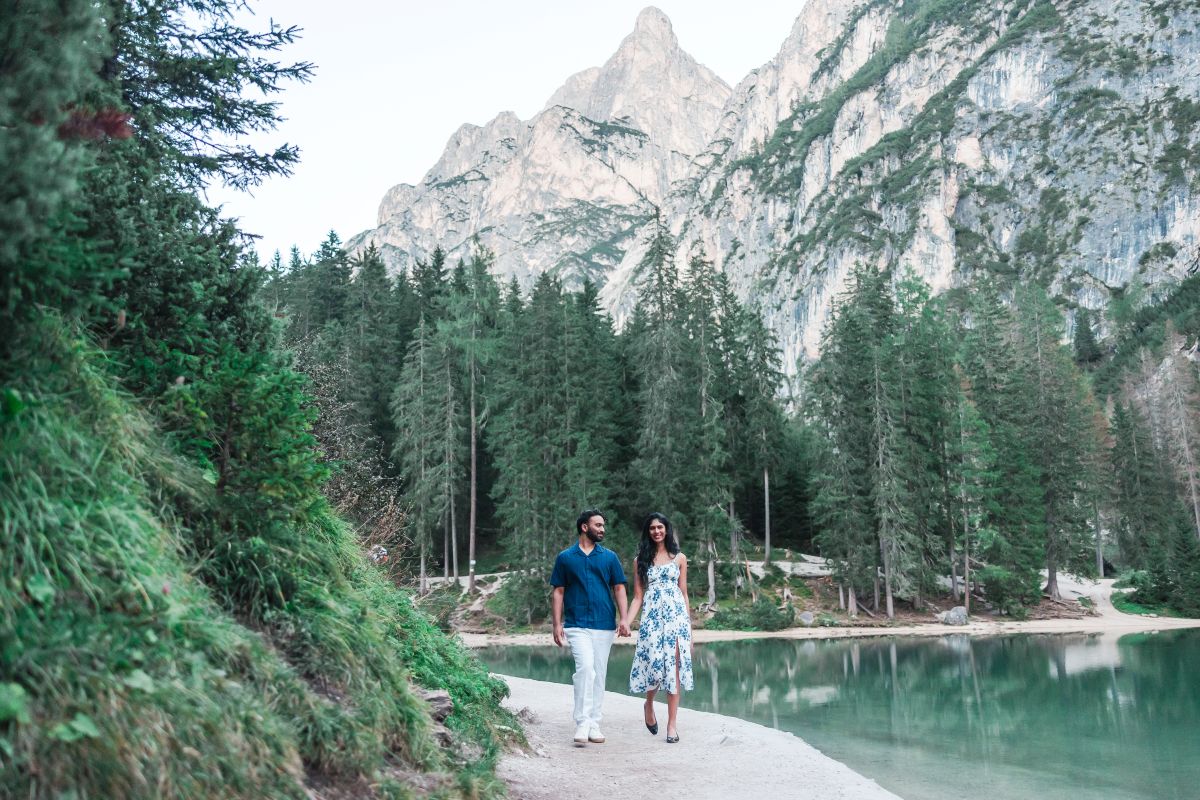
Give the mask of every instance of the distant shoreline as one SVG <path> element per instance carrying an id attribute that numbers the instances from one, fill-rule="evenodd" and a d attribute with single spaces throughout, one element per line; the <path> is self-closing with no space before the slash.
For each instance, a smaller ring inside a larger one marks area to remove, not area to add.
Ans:
<path id="1" fill-rule="evenodd" d="M 960 634 L 975 636 L 992 636 L 1018 634 L 1119 633 L 1132 633 L 1179 629 L 1200 628 L 1200 619 L 1127 615 L 1118 612 L 1081 619 L 1059 619 L 1024 621 L 976 621 L 959 626 L 936 623 L 916 625 L 791 628 L 775 632 L 711 630 L 697 629 L 692 633 L 695 643 L 706 643 L 755 639 L 793 639 L 797 640 L 900 636 L 942 636 Z M 478 648 L 493 646 L 554 646 L 550 632 L 541 633 L 499 634 L 459 633 L 460 638 L 467 647 Z M 616 644 L 633 644 L 637 637 L 618 638 Z"/>

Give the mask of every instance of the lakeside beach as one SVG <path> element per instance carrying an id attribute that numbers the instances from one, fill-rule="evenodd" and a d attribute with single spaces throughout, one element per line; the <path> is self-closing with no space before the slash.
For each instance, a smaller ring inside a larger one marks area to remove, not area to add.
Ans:
<path id="1" fill-rule="evenodd" d="M 694 629 L 693 638 L 696 643 L 705 643 L 767 638 L 794 639 L 833 639 L 853 637 L 896 636 L 942 636 L 954 634 L 989 636 L 1018 634 L 1095 633 L 1132 633 L 1200 627 L 1200 619 L 1127 614 L 1119 611 L 1112 605 L 1113 579 L 1091 580 L 1060 576 L 1060 587 L 1065 599 L 1087 598 L 1092 604 L 1094 614 L 1087 617 L 1028 620 L 974 615 L 966 625 L 946 625 L 941 623 L 876 625 L 795 627 L 773 632 Z M 548 632 L 486 633 L 459 632 L 460 639 L 466 646 L 474 649 L 492 646 L 538 646 L 552 643 Z M 618 638 L 614 644 L 623 645 L 636 643 L 636 637 Z"/>

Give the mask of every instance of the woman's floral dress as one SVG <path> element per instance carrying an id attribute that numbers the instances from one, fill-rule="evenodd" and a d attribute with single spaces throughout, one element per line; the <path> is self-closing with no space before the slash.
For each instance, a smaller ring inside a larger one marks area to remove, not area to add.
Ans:
<path id="1" fill-rule="evenodd" d="M 677 563 L 673 560 L 665 565 L 650 565 L 647 576 L 637 644 L 630 677 L 630 693 L 643 694 L 652 689 L 664 689 L 671 694 L 679 693 L 675 673 L 675 654 L 678 649 L 679 663 L 679 680 L 684 690 L 693 690 L 693 679 L 690 619 L 679 584 L 680 569 Z"/>

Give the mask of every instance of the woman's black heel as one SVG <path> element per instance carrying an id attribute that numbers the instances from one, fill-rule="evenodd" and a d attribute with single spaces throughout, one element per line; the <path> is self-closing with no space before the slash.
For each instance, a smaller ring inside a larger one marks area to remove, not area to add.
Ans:
<path id="1" fill-rule="evenodd" d="M 680 737 L 678 735 L 672 736 L 668 734 L 666 737 L 666 743 L 670 744 L 671 743 L 676 743 L 680 741 Z"/>
<path id="2" fill-rule="evenodd" d="M 647 730 L 653 735 L 657 735 L 658 731 L 658 725 L 656 720 L 652 723 L 645 723 Z"/>

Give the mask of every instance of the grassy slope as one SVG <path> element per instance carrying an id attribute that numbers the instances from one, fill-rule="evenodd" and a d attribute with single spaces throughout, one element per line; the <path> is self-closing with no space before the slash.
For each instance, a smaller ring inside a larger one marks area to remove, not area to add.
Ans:
<path id="1" fill-rule="evenodd" d="M 0 365 L 0 612 L 0 795 L 34 797 L 306 797 L 310 788 L 379 796 L 408 796 L 416 785 L 442 796 L 488 796 L 502 791 L 490 772 L 502 733 L 515 726 L 497 704 L 505 689 L 363 560 L 344 524 L 326 512 L 304 539 L 325 552 L 316 560 L 297 555 L 297 596 L 271 618 L 249 628 L 194 578 L 183 528 L 170 511 L 180 502 L 201 507 L 212 498 L 212 486 L 164 451 L 150 422 L 114 388 L 98 361 L 103 357 L 75 340 L 50 317 L 25 332 L 10 363 Z M 457 706 L 448 723 L 461 747 L 438 748 L 425 705 L 412 687 L 423 686 L 448 688 Z"/>

